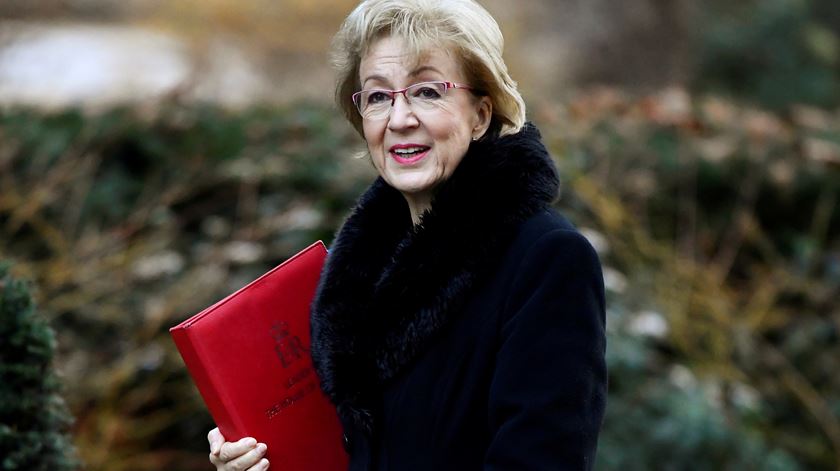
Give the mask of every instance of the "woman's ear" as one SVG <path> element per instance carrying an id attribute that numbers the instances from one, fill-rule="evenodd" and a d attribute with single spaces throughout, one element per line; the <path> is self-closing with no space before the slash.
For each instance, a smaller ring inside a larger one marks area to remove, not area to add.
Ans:
<path id="1" fill-rule="evenodd" d="M 483 137 L 490 125 L 492 117 L 493 109 L 492 100 L 487 96 L 481 96 L 476 103 L 476 123 L 472 131 L 472 136 L 474 140 Z"/>

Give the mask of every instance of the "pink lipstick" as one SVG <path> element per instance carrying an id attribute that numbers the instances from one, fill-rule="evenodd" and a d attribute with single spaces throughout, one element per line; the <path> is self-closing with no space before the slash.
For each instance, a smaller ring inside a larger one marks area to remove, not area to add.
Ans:
<path id="1" fill-rule="evenodd" d="M 410 165 L 418 162 L 424 158 L 428 154 L 430 147 L 425 145 L 410 143 L 398 144 L 389 148 L 389 153 L 393 159 L 402 165 Z"/>

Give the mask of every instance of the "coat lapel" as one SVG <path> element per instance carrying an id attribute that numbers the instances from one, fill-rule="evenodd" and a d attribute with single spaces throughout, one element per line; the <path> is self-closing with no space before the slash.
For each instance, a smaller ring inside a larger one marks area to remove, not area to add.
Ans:
<path id="1" fill-rule="evenodd" d="M 380 386 L 394 377 L 420 353 L 431 338 L 443 328 L 464 306 L 475 286 L 487 276 L 503 254 L 519 223 L 549 205 L 558 194 L 558 174 L 534 126 L 528 124 L 519 134 L 474 143 L 451 177 L 441 185 L 419 226 L 412 226 L 407 205 L 401 194 L 378 178 L 360 199 L 354 211 L 339 231 L 330 251 L 312 308 L 312 356 L 324 391 L 338 407 L 339 415 L 357 428 L 371 432 Z"/>

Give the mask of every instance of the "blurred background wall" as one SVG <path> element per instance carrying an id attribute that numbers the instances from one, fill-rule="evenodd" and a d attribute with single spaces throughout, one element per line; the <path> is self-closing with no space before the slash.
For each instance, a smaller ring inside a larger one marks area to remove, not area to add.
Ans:
<path id="1" fill-rule="evenodd" d="M 840 380 L 835 373 L 840 346 L 840 12 L 836 0 L 626 0 L 482 1 L 499 22 L 507 40 L 506 59 L 561 171 L 564 188 L 558 205 L 585 233 L 603 259 L 608 301 L 610 398 L 596 469 L 837 469 L 840 465 Z M 208 470 L 206 435 L 212 423 L 167 333 L 168 328 L 241 286 L 319 237 L 327 242 L 375 173 L 367 162 L 352 157 L 363 144 L 332 106 L 333 81 L 327 53 L 331 36 L 356 2 L 348 0 L 1 0 L 0 5 L 0 257 L 16 278 L 28 280 L 40 316 L 55 330 L 54 364 L 73 423 L 67 431 L 85 470 Z M 27 398 L 9 381 L 0 389 L 0 455 L 18 444 L 7 432 L 29 422 L 15 411 Z M 0 373 L 15 371 L 12 337 L 0 339 Z"/>
<path id="2" fill-rule="evenodd" d="M 175 93 L 198 100 L 209 100 L 239 107 L 268 100 L 277 104 L 300 99 L 329 100 L 332 83 L 327 52 L 331 37 L 355 2 L 347 1 L 286 0 L 282 1 L 253 0 L 247 2 L 178 0 L 171 2 L 129 1 L 100 1 L 10 1 L 0 6 L 3 25 L 0 48 L 0 99 L 3 103 L 60 106 L 76 103 L 107 105 L 129 101 L 140 101 Z M 558 1 L 533 0 L 517 3 L 492 0 L 485 4 L 503 26 L 507 41 L 507 60 L 529 96 L 554 96 L 577 84 L 594 81 L 642 89 L 686 82 L 692 65 L 686 53 L 693 13 L 687 0 L 622 2 L 570 0 Z"/>

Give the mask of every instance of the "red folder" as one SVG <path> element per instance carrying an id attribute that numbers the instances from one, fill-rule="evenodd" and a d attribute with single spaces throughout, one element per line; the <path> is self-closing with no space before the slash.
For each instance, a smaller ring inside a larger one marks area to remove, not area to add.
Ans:
<path id="1" fill-rule="evenodd" d="M 210 413 L 226 440 L 234 441 L 249 435 L 268 445 L 267 456 L 273 469 L 288 471 L 309 470 L 335 471 L 347 469 L 347 456 L 343 448 L 342 431 L 335 409 L 320 389 L 309 352 L 310 342 L 309 313 L 326 254 L 324 243 L 318 241 L 241 289 L 169 330 L 174 341 Z"/>

